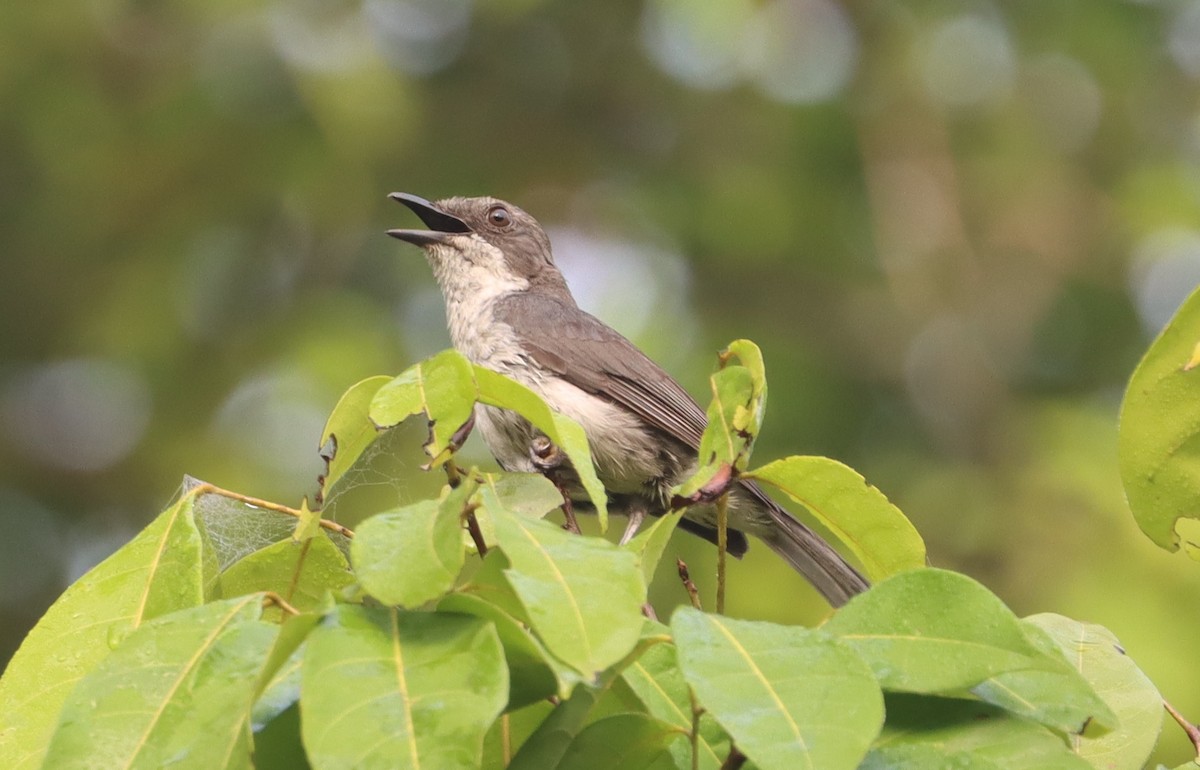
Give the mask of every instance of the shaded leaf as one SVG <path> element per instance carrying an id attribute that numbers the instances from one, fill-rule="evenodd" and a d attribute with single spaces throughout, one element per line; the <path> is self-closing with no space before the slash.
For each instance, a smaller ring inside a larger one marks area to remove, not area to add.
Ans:
<path id="1" fill-rule="evenodd" d="M 527 387 L 485 368 L 476 366 L 474 370 L 478 391 L 478 398 L 481 403 L 514 411 L 525 418 L 567 456 L 596 511 L 602 532 L 607 530 L 607 511 L 605 491 L 595 472 L 586 435 L 581 426 L 569 418 L 550 409 L 543 399 Z"/>
<path id="2" fill-rule="evenodd" d="M 194 495 L 186 495 L 165 511 L 132 540 L 87 573 L 66 590 L 29 633 L 0 678 L 0 767 L 21 770 L 39 768 L 60 711 L 75 684 L 103 660 L 120 641 L 149 619 L 204 602 L 201 539 L 193 518 Z"/>
<path id="3" fill-rule="evenodd" d="M 1200 292 L 1200 288 L 1191 294 L 1153 343 L 1133 373 L 1121 408 L 1119 438 L 1120 469 L 1129 505 L 1141 529 L 1159 546 L 1172 551 L 1179 549 L 1180 538 L 1175 526 L 1181 518 L 1200 519 L 1200 507 L 1195 503 L 1200 497 L 1200 370 L 1191 365 L 1200 336 Z"/>
<path id="4" fill-rule="evenodd" d="M 666 747 L 679 740 L 686 741 L 687 733 L 648 715 L 634 712 L 615 715 L 600 719 L 588 725 L 572 740 L 557 768 L 561 770 L 652 770 L 674 770 L 676 765 Z"/>
<path id="5" fill-rule="evenodd" d="M 994 706 L 972 701 L 910 695 L 889 695 L 887 699 L 888 722 L 862 766 L 863 770 L 925 770 L 929 768 L 956 768 L 991 770 L 1088 770 L 1090 765 L 1073 755 L 1058 736 L 1038 724 L 1013 716 Z"/>
<path id="6" fill-rule="evenodd" d="M 967 576 L 939 569 L 917 569 L 894 576 L 850 600 L 822 629 L 848 643 L 871 665 L 885 690 L 931 693 L 957 693 L 1001 673 L 1031 669 L 1054 669 L 1055 663 L 1028 641 L 1016 617 L 995 595 Z"/>
<path id="7" fill-rule="evenodd" d="M 523 743 L 509 765 L 507 770 L 549 770 L 557 767 L 574 739 L 583 728 L 586 721 L 600 697 L 601 690 L 580 686 L 575 688 L 569 698 L 560 702 Z"/>
<path id="8" fill-rule="evenodd" d="M 309 636 L 303 667 L 301 709 L 304 746 L 313 765 L 326 769 L 374 767 L 455 769 L 479 767 L 484 734 L 504 706 L 509 686 L 501 647 L 492 624 L 467 616 L 341 605 Z"/>
<path id="9" fill-rule="evenodd" d="M 189 766 L 211 768 L 251 768 L 248 719 L 262 671 L 278 632 L 278 626 L 260 620 L 263 596 L 255 595 L 207 604 L 161 617 L 140 627 L 77 685 L 66 702 L 45 760 L 48 767 L 163 768 L 185 757 Z"/>
<path id="10" fill-rule="evenodd" d="M 671 623 L 683 675 L 700 700 L 741 749 L 762 770 L 789 770 L 799 767 L 817 767 L 826 770 L 857 767 L 883 723 L 883 700 L 879 685 L 869 667 L 846 645 L 820 631 L 765 623 L 734 620 L 683 607 L 675 612 Z"/>
<path id="11" fill-rule="evenodd" d="M 555 656 L 590 679 L 629 653 L 638 639 L 642 623 L 640 609 L 645 600 L 646 589 L 636 556 L 600 538 L 571 535 L 548 521 L 528 519 L 498 508 L 493 517 L 499 544 L 512 566 L 503 573 L 522 604 L 535 633 Z"/>
<path id="12" fill-rule="evenodd" d="M 675 644 L 658 644 L 650 648 L 624 668 L 621 677 L 651 715 L 690 734 L 692 724 L 692 705 L 688 686 L 679 667 Z M 698 745 L 699 755 L 698 767 L 707 770 L 719 770 L 729 752 L 729 738 L 708 712 L 701 714 Z M 677 766 L 690 769 L 692 748 L 688 740 L 671 744 L 669 748 Z M 660 625 L 647 620 L 647 625 L 663 632 L 668 630 Z"/>
<path id="13" fill-rule="evenodd" d="M 868 577 L 876 582 L 904 570 L 926 566 L 925 543 L 906 516 L 879 491 L 854 470 L 832 459 L 813 456 L 791 456 L 768 464 L 749 472 L 746 476 L 776 487 L 807 508 L 830 532 L 847 545 L 862 564 Z"/>

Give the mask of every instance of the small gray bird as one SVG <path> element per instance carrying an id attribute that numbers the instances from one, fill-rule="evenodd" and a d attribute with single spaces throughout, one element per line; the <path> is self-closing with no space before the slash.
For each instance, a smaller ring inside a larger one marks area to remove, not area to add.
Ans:
<path id="1" fill-rule="evenodd" d="M 472 362 L 517 380 L 537 392 L 553 408 L 577 421 L 586 432 L 598 475 L 608 493 L 611 509 L 629 514 L 634 529 L 644 514 L 661 515 L 669 509 L 672 488 L 693 473 L 707 414 L 675 380 L 623 336 L 578 307 L 553 259 L 549 239 L 539 224 L 521 208 L 490 197 L 452 198 L 431 202 L 411 194 L 393 193 L 390 197 L 414 211 L 428 230 L 394 229 L 387 234 L 423 248 L 445 300 L 449 331 L 454 346 Z M 728 551 L 739 558 L 749 547 L 744 532 L 760 538 L 803 575 L 836 607 L 867 588 L 867 581 L 819 536 L 785 512 L 751 481 L 738 480 L 730 492 Z M 539 440 L 544 450 L 546 440 L 527 421 L 512 412 L 484 405 L 476 406 L 475 423 L 497 462 L 507 471 L 544 471 L 537 461 Z M 715 506 L 692 505 L 679 526 L 715 543 Z M 587 498 L 577 483 L 566 485 L 569 496 L 583 503 Z"/>

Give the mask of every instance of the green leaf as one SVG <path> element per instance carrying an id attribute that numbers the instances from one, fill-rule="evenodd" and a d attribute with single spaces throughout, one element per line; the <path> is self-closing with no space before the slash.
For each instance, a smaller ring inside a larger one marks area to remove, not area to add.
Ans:
<path id="1" fill-rule="evenodd" d="M 369 408 L 370 419 L 380 427 L 392 427 L 410 416 L 424 412 L 431 424 L 430 442 L 425 447 L 434 467 L 449 458 L 452 449 L 450 439 L 471 418 L 476 397 L 476 388 L 471 365 L 462 354 L 452 349 L 447 349 L 409 368 L 383 386 L 375 393 Z"/>
<path id="2" fill-rule="evenodd" d="M 251 768 L 251 749 L 247 724 L 256 689 L 279 628 L 260 619 L 263 596 L 255 595 L 212 603 L 166 615 L 141 626 L 76 686 L 65 704 L 46 758 L 46 767 L 161 768 L 186 758 L 188 766 L 210 768 Z"/>
<path id="3" fill-rule="evenodd" d="M 311 509 L 306 498 L 301 500 L 301 505 L 292 535 L 292 542 L 299 543 L 310 540 L 317 536 L 321 531 L 321 524 L 322 518 L 320 509 Z"/>
<path id="4" fill-rule="evenodd" d="M 684 513 L 682 510 L 660 516 L 650 527 L 643 530 L 623 547 L 639 556 L 645 584 L 650 585 L 671 536 Z"/>
<path id="5" fill-rule="evenodd" d="M 1031 616 L 1027 622 L 1040 628 L 1049 636 L 1115 714 L 1116 728 L 1104 730 L 1100 719 L 1086 727 L 1082 736 L 1071 736 L 1071 744 L 1077 753 L 1096 767 L 1142 767 L 1156 744 L 1163 721 L 1162 698 L 1155 686 L 1126 654 L 1113 634 L 1102 626 L 1080 622 L 1058 615 L 1048 613 Z"/>
<path id="6" fill-rule="evenodd" d="M 690 733 L 692 725 L 692 707 L 689 689 L 679 668 L 675 644 L 664 644 L 653 645 L 621 672 L 622 679 L 640 701 L 650 715 Z M 719 770 L 729 752 L 729 739 L 709 713 L 701 714 L 698 747 L 699 754 L 698 767 L 704 770 Z M 677 766 L 691 768 L 691 745 L 685 741 L 671 744 L 669 748 Z M 666 633 L 667 628 L 647 620 L 647 624 Z"/>
<path id="7" fill-rule="evenodd" d="M 283 597 L 295 608 L 303 612 L 315 610 L 323 606 L 327 592 L 337 590 L 353 583 L 355 579 L 343 554 L 323 533 L 308 541 L 307 552 L 303 543 L 286 540 L 271 544 L 243 557 L 221 574 L 218 585 L 221 597 L 227 598 L 268 591 Z M 280 611 L 275 608 L 268 610 L 268 617 L 277 617 Z"/>
<path id="8" fill-rule="evenodd" d="M 551 770 L 557 767 L 574 739 L 583 728 L 586 721 L 600 697 L 602 690 L 580 686 L 576 687 L 569 698 L 560 702 L 521 746 L 506 770 Z"/>
<path id="9" fill-rule="evenodd" d="M 553 657 L 539 641 L 513 616 L 500 607 L 487 601 L 478 594 L 457 591 L 446 596 L 438 605 L 439 611 L 456 612 L 475 616 L 493 622 L 504 650 L 509 676 L 509 693 L 506 711 L 512 711 L 551 696 L 565 699 L 581 678 L 576 672 Z"/>
<path id="10" fill-rule="evenodd" d="M 870 664 L 885 689 L 921 693 L 958 693 L 1001 673 L 1031 669 L 1055 669 L 1055 663 L 1027 639 L 1017 618 L 996 596 L 974 580 L 958 573 L 935 569 L 917 569 L 891 577 L 850 600 L 822 629 L 841 638 Z"/>
<path id="11" fill-rule="evenodd" d="M 370 594 L 384 603 L 412 608 L 442 596 L 453 587 L 465 561 L 465 545 L 462 535 L 461 515 L 467 498 L 474 492 L 474 482 L 466 482 L 457 489 L 449 491 L 441 501 L 426 500 L 369 518 L 359 526 L 351 546 L 352 557 L 359 580 Z"/>
<path id="12" fill-rule="evenodd" d="M 642 623 L 641 608 L 647 593 L 636 555 L 599 538 L 569 534 L 548 521 L 528 519 L 499 509 L 493 515 L 498 542 L 512 566 L 504 574 L 523 605 L 535 633 L 554 655 L 590 679 L 625 656 L 637 643 Z"/>
<path id="13" fill-rule="evenodd" d="M 887 699 L 888 723 L 862 766 L 862 770 L 925 770 L 929 768 L 959 768 L 987 770 L 1090 770 L 1091 766 L 1072 754 L 1057 735 L 1038 724 L 1015 717 L 996 707 L 980 702 L 910 695 L 889 695 Z"/>
<path id="14" fill-rule="evenodd" d="M 562 505 L 563 495 L 552 482 L 540 474 L 503 472 L 496 474 L 478 474 L 481 483 L 473 501 L 479 506 L 474 513 L 485 543 L 496 544 L 495 527 L 492 522 L 495 509 L 500 508 L 528 518 L 543 518 L 546 514 Z M 474 544 L 467 535 L 468 548 L 473 548 Z"/>
<path id="15" fill-rule="evenodd" d="M 186 495 L 156 518 L 140 534 L 69 587 L 34 627 L 9 663 L 0 682 L 0 767 L 13 770 L 32 770 L 39 767 L 63 705 L 75 684 L 103 660 L 120 641 L 149 619 L 204 602 L 201 539 L 193 518 L 194 495 Z"/>
<path id="16" fill-rule="evenodd" d="M 331 413 L 322 432 L 319 445 L 327 462 L 327 468 L 321 483 L 322 490 L 321 499 L 328 499 L 328 493 L 341 479 L 379 435 L 378 429 L 369 416 L 370 406 L 375 395 L 391 378 L 383 375 L 367 378 L 355 384 L 344 393 Z"/>
<path id="17" fill-rule="evenodd" d="M 554 705 L 544 699 L 524 708 L 504 714 L 493 725 L 485 739 L 482 770 L 509 770 L 514 752 L 518 751 L 535 731 L 539 729 L 553 710 Z"/>
<path id="18" fill-rule="evenodd" d="M 703 707 L 709 711 L 760 770 L 791 770 L 802 766 L 826 769 L 857 768 L 883 723 L 883 700 L 879 685 L 869 667 L 848 646 L 820 631 L 765 623 L 734 620 L 683 607 L 676 611 L 671 621 L 681 669 Z"/>
<path id="19" fill-rule="evenodd" d="M 1119 452 L 1120 468 L 1128 503 L 1141 529 L 1158 545 L 1170 551 L 1179 549 L 1180 538 L 1175 526 L 1180 519 L 1200 519 L 1200 394 L 1200 368 L 1195 365 L 1195 352 L 1200 341 L 1200 292 L 1200 288 L 1191 294 L 1151 346 L 1134 372 L 1126 392 L 1120 413 Z"/>
<path id="20" fill-rule="evenodd" d="M 453 769 L 479 767 L 485 732 L 504 707 L 508 690 L 507 671 L 495 629 L 490 623 L 468 616 L 341 605 L 308 638 L 304 662 L 301 705 L 303 742 L 312 765 L 328 770 L 372 767 Z"/>
<path id="21" fill-rule="evenodd" d="M 634 712 L 615 715 L 598 720 L 588 725 L 574 738 L 557 766 L 558 770 L 651 770 L 674 770 L 676 765 L 667 747 L 678 740 L 686 741 L 687 731 L 682 731 L 649 715 Z"/>
<path id="22" fill-rule="evenodd" d="M 1057 630 L 1051 625 L 1044 629 L 1039 618 L 1050 619 L 1062 616 L 1047 615 L 1021 620 L 1021 626 L 1029 641 L 1055 665 L 1040 669 L 1011 672 L 997 675 L 975 687 L 972 692 L 982 699 L 1016 714 L 1029 718 L 1064 733 L 1080 733 L 1090 721 L 1108 729 L 1117 726 L 1117 717 L 1094 690 L 1076 666 L 1082 666 L 1081 650 L 1069 650 L 1065 645 L 1073 640 L 1062 638 L 1063 647 L 1056 640 Z M 1081 625 L 1062 617 L 1068 628 Z"/>
<path id="23" fill-rule="evenodd" d="M 586 435 L 581 426 L 566 416 L 551 410 L 542 398 L 525 386 L 485 368 L 476 366 L 474 370 L 478 391 L 478 398 L 481 403 L 514 411 L 525 418 L 567 456 L 596 511 L 602 532 L 607 530 L 607 511 L 605 491 L 595 472 Z"/>
<path id="24" fill-rule="evenodd" d="M 925 544 L 919 534 L 905 515 L 879 491 L 854 470 L 832 459 L 812 456 L 793 456 L 769 463 L 744 475 L 776 487 L 807 508 L 830 532 L 847 545 L 862 564 L 869 578 L 878 581 L 904 570 L 924 566 L 926 562 Z"/>

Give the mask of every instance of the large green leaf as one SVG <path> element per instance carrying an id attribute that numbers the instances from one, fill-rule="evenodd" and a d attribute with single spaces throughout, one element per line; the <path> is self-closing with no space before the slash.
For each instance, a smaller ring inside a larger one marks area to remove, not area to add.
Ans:
<path id="1" fill-rule="evenodd" d="M 1029 641 L 1046 655 L 1051 664 L 1044 668 L 1010 672 L 996 675 L 974 688 L 972 692 L 987 702 L 1000 706 L 1013 713 L 1032 719 L 1063 733 L 1076 734 L 1092 723 L 1105 729 L 1117 726 L 1117 717 L 1083 676 L 1081 650 L 1067 650 L 1070 638 L 1058 639 L 1063 630 L 1076 628 L 1081 625 L 1057 615 L 1044 615 L 1022 620 L 1021 625 Z M 1059 629 L 1059 620 L 1066 625 Z"/>
<path id="2" fill-rule="evenodd" d="M 344 393 L 331 413 L 322 432 L 320 446 L 328 466 L 322 480 L 322 499 L 329 499 L 328 491 L 333 488 L 379 435 L 378 429 L 369 416 L 370 406 L 376 393 L 393 378 L 383 375 L 378 375 L 363 380 L 352 386 Z"/>
<path id="3" fill-rule="evenodd" d="M 473 501 L 478 504 L 475 514 L 484 542 L 493 545 L 497 542 L 493 522 L 493 512 L 498 508 L 531 518 L 543 518 L 547 513 L 560 507 L 563 502 L 563 495 L 552 482 L 540 474 L 500 472 L 502 473 L 477 474 L 481 483 Z M 473 541 L 468 539 L 468 547 L 474 547 Z"/>
<path id="4" fill-rule="evenodd" d="M 323 605 L 327 592 L 334 591 L 351 584 L 355 580 L 345 556 L 324 534 L 319 532 L 306 547 L 289 539 L 277 542 L 253 552 L 235 562 L 221 574 L 218 584 L 220 595 L 225 598 L 266 591 L 273 592 L 284 598 L 295 608 L 303 612 L 314 610 Z"/>
<path id="5" fill-rule="evenodd" d="M 566 698 L 580 678 L 579 674 L 552 656 L 522 623 L 499 606 L 488 601 L 478 594 L 465 591 L 456 591 L 446 596 L 438 605 L 438 610 L 473 615 L 492 622 L 495 626 L 504 651 L 509 673 L 510 690 L 506 711 L 511 711 L 550 697 Z"/>
<path id="6" fill-rule="evenodd" d="M 142 625 L 77 685 L 66 702 L 46 757 L 46 767 L 138 768 L 157 769 L 185 761 L 187 767 L 220 768 L 252 768 L 248 725 L 252 702 L 279 627 L 261 620 L 262 594 L 211 603 L 164 616 Z"/>
<path id="7" fill-rule="evenodd" d="M 755 469 L 746 476 L 779 488 L 795 501 L 803 505 L 840 540 L 846 544 L 862 564 L 869 578 L 876 582 L 903 570 L 924 566 L 926 562 L 925 543 L 906 516 L 879 491 L 854 470 L 832 459 L 813 456 L 791 456 Z"/>
<path id="8" fill-rule="evenodd" d="M 557 766 L 557 770 L 660 770 L 675 770 L 676 766 L 668 747 L 678 741 L 686 742 L 687 731 L 683 731 L 646 714 L 632 712 L 605 717 L 588 725 L 574 738 Z"/>
<path id="9" fill-rule="evenodd" d="M 373 767 L 450 770 L 479 767 L 484 733 L 504 707 L 508 691 L 507 669 L 496 632 L 492 624 L 470 616 L 341 605 L 308 638 L 304 662 L 301 705 L 303 741 L 312 765 L 327 770 Z"/>
<path id="10" fill-rule="evenodd" d="M 653 580 L 656 571 L 670 538 L 683 515 L 684 511 L 680 510 L 661 516 L 624 546 L 628 550 L 638 555 L 642 568 L 644 581 L 648 587 Z"/>
<path id="11" fill-rule="evenodd" d="M 449 457 L 451 438 L 471 418 L 476 396 L 476 389 L 471 365 L 462 354 L 452 349 L 447 349 L 411 367 L 378 389 L 371 402 L 369 410 L 370 419 L 381 427 L 392 427 L 412 415 L 425 412 L 431 424 L 430 439 L 425 448 L 435 466 Z"/>
<path id="12" fill-rule="evenodd" d="M 473 482 L 466 482 L 457 489 L 448 491 L 440 501 L 426 500 L 369 518 L 359 526 L 351 546 L 351 552 L 357 576 L 368 592 L 383 603 L 413 608 L 442 596 L 452 588 L 465 562 L 465 545 L 462 534 L 461 516 L 464 504 L 474 490 Z"/>
<path id="13" fill-rule="evenodd" d="M 193 518 L 194 495 L 187 495 L 160 515 L 136 537 L 77 581 L 54 603 L 23 642 L 0 679 L 0 766 L 9 770 L 31 770 L 40 766 L 50 737 L 63 704 L 76 683 L 106 657 L 119 642 L 147 620 L 183 608 L 199 605 L 204 600 L 201 538 Z"/>
<path id="14" fill-rule="evenodd" d="M 1114 635 L 1102 626 L 1080 622 L 1058 615 L 1048 613 L 1031 616 L 1026 621 L 1042 629 L 1096 691 L 1115 715 L 1115 720 L 1099 720 L 1087 726 L 1081 735 L 1072 736 L 1071 743 L 1077 753 L 1097 768 L 1118 767 L 1142 768 L 1158 740 L 1164 714 L 1161 696 L 1155 686 L 1127 655 Z"/>
<path id="15" fill-rule="evenodd" d="M 693 718 L 690 692 L 679 666 L 674 644 L 659 644 L 651 647 L 625 667 L 621 674 L 622 679 L 640 701 L 649 714 L 686 732 L 691 732 Z M 700 716 L 700 729 L 697 743 L 698 755 L 697 767 L 706 770 L 719 770 L 729 752 L 729 738 L 707 711 Z M 692 768 L 692 747 L 687 741 L 670 744 L 669 749 L 679 767 Z M 667 628 L 647 620 L 647 624 L 665 633 Z"/>
<path id="16" fill-rule="evenodd" d="M 996 707 L 979 702 L 910 695 L 889 695 L 887 699 L 888 722 L 862 766 L 862 770 L 926 770 L 930 768 L 961 768 L 971 770 L 1090 770 L 1090 765 L 1071 753 L 1060 737 L 1040 725 L 1014 716 Z"/>
<path id="17" fill-rule="evenodd" d="M 765 623 L 734 620 L 683 607 L 675 612 L 671 623 L 683 675 L 701 703 L 727 731 L 739 748 L 762 770 L 790 770 L 807 767 L 828 770 L 857 767 L 883 723 L 883 698 L 874 674 L 850 647 L 820 631 Z"/>
<path id="18" fill-rule="evenodd" d="M 557 767 L 574 739 L 581 730 L 603 692 L 598 689 L 581 686 L 576 687 L 569 698 L 558 703 L 521 746 L 506 770 L 552 770 Z"/>
<path id="19" fill-rule="evenodd" d="M 1121 408 L 1119 439 L 1120 469 L 1129 505 L 1140 527 L 1158 545 L 1171 551 L 1178 550 L 1180 539 L 1175 526 L 1181 518 L 1200 519 L 1200 371 L 1197 354 L 1200 349 L 1200 292 L 1198 288 L 1184 303 L 1147 352 L 1133 374 Z M 1200 559 L 1200 548 L 1190 549 Z"/>
<path id="20" fill-rule="evenodd" d="M 993 593 L 964 575 L 939 569 L 918 569 L 896 575 L 874 586 L 870 591 L 852 598 L 823 628 L 851 645 L 875 671 L 884 689 L 925 693 L 958 693 L 1000 673 L 1032 669 L 1055 669 L 1056 664 L 1028 640 L 1017 618 Z"/>
<path id="21" fill-rule="evenodd" d="M 602 532 L 607 530 L 607 501 L 605 491 L 595 472 L 586 435 L 581 426 L 566 416 L 551 410 L 542 398 L 525 386 L 485 368 L 476 366 L 474 372 L 478 390 L 478 399 L 482 403 L 516 412 L 526 419 L 570 459 L 573 468 L 596 510 Z"/>
<path id="22" fill-rule="evenodd" d="M 499 544 L 512 566 L 504 574 L 524 607 L 533 630 L 552 653 L 590 679 L 628 654 L 637 642 L 642 624 L 640 609 L 647 595 L 637 556 L 602 539 L 569 534 L 550 522 L 525 518 L 498 508 L 492 515 Z"/>

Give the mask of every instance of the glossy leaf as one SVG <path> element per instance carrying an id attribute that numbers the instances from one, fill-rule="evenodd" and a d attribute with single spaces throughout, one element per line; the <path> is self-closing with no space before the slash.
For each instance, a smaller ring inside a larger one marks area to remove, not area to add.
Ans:
<path id="1" fill-rule="evenodd" d="M 878 581 L 904 570 L 926 566 L 925 543 L 906 516 L 879 491 L 854 470 L 832 459 L 813 456 L 792 456 L 766 464 L 745 475 L 775 487 L 804 506 L 858 558 L 871 581 Z"/>
<path id="2" fill-rule="evenodd" d="M 504 706 L 508 690 L 507 670 L 496 631 L 490 623 L 469 616 L 341 605 L 309 637 L 304 661 L 301 705 L 303 742 L 313 767 L 331 770 L 373 767 L 450 769 L 479 767 L 484 734 Z"/>
<path id="3" fill-rule="evenodd" d="M 994 706 L 973 701 L 906 695 L 890 695 L 887 699 L 888 723 L 862 766 L 863 770 L 925 770 L 929 768 L 960 768 L 988 770 L 1089 770 L 1091 766 L 1070 752 L 1059 736 L 1038 724 L 1013 716 Z"/>
<path id="4" fill-rule="evenodd" d="M 871 665 L 884 689 L 924 693 L 957 693 L 1004 672 L 1054 668 L 1054 659 L 1049 659 L 1027 639 L 1016 617 L 998 598 L 978 583 L 962 574 L 936 569 L 919 569 L 895 575 L 852 599 L 822 628 L 850 645 Z"/>
<path id="5" fill-rule="evenodd" d="M 535 633 L 555 656 L 589 678 L 620 660 L 635 646 L 642 626 L 641 608 L 647 593 L 636 555 L 602 539 L 569 534 L 550 522 L 525 518 L 500 509 L 493 517 L 499 544 L 512 566 L 504 574 L 522 603 Z"/>
<path id="6" fill-rule="evenodd" d="M 0 678 L 0 767 L 16 770 L 39 768 L 61 708 L 74 686 L 135 629 L 149 619 L 204 602 L 201 536 L 196 527 L 193 512 L 194 495 L 187 495 L 156 518 L 141 533 L 70 586 L 30 632 Z"/>
<path id="7" fill-rule="evenodd" d="M 1084 677 L 1081 668 L 1080 650 L 1068 650 L 1065 645 L 1070 639 L 1063 639 L 1064 646 L 1060 648 L 1050 626 L 1044 629 L 1041 623 L 1052 618 L 1059 618 L 1069 624 L 1075 623 L 1059 616 L 1047 615 L 1021 620 L 1021 626 L 1030 642 L 1044 653 L 1050 664 L 1044 668 L 1002 673 L 973 688 L 972 692 L 982 699 L 1016 714 L 1029 718 L 1064 733 L 1080 733 L 1089 722 L 1109 729 L 1117 725 L 1117 717 Z"/>
<path id="8" fill-rule="evenodd" d="M 221 597 L 228 598 L 259 592 L 270 591 L 284 598 L 295 608 L 303 612 L 317 609 L 324 604 L 327 591 L 335 591 L 353 583 L 355 578 L 343 553 L 325 536 L 320 533 L 309 542 L 306 550 L 303 544 L 287 540 L 271 544 L 248 555 L 236 562 L 221 574 L 218 585 Z M 279 609 L 268 610 L 268 616 L 278 615 Z"/>
<path id="9" fill-rule="evenodd" d="M 462 535 L 461 513 L 466 499 L 474 489 L 465 486 L 459 490 L 453 490 L 440 501 L 426 500 L 369 518 L 359 526 L 351 546 L 352 557 L 359 580 L 370 594 L 384 603 L 412 608 L 442 596 L 453 587 L 465 561 L 465 545 Z"/>
<path id="10" fill-rule="evenodd" d="M 472 416 L 476 395 L 476 389 L 471 364 L 457 350 L 447 349 L 411 367 L 384 385 L 375 393 L 369 408 L 370 419 L 381 427 L 392 427 L 410 416 L 424 412 L 431 424 L 430 438 L 426 451 L 435 466 L 449 457 L 451 438 Z"/>
<path id="11" fill-rule="evenodd" d="M 1182 518 L 1200 519 L 1200 438 L 1200 367 L 1195 366 L 1194 355 L 1200 340 L 1200 293 L 1200 288 L 1192 293 L 1154 342 L 1135 370 L 1126 392 L 1120 415 L 1119 446 L 1120 469 L 1128 503 L 1140 527 L 1159 546 L 1172 551 L 1179 549 L 1180 538 L 1175 525 Z"/>
<path id="12" fill-rule="evenodd" d="M 160 617 L 141 626 L 76 686 L 65 704 L 46 758 L 46 767 L 161 768 L 186 759 L 189 766 L 211 768 L 250 768 L 249 714 L 264 667 L 280 627 L 260 620 L 263 596 L 255 595 L 212 603 Z"/>
<path id="13" fill-rule="evenodd" d="M 791 770 L 798 767 L 817 767 L 827 770 L 857 767 L 883 723 L 883 698 L 874 674 L 850 647 L 820 631 L 765 623 L 734 620 L 684 607 L 676 610 L 671 622 L 681 670 L 698 699 L 760 770 Z"/>
<path id="14" fill-rule="evenodd" d="M 377 392 L 393 378 L 383 375 L 363 379 L 349 388 L 341 397 L 328 418 L 321 435 L 320 446 L 327 462 L 327 468 L 322 481 L 322 497 L 327 500 L 329 490 L 335 486 L 379 435 L 378 428 L 370 419 L 370 405 Z"/>
<path id="15" fill-rule="evenodd" d="M 523 416 L 569 458 L 572 466 L 596 511 L 602 532 L 607 530 L 607 503 L 605 491 L 595 472 L 586 435 L 580 425 L 569 418 L 550 409 L 542 398 L 525 386 L 485 368 L 476 366 L 474 370 L 479 402 L 511 410 Z"/>

